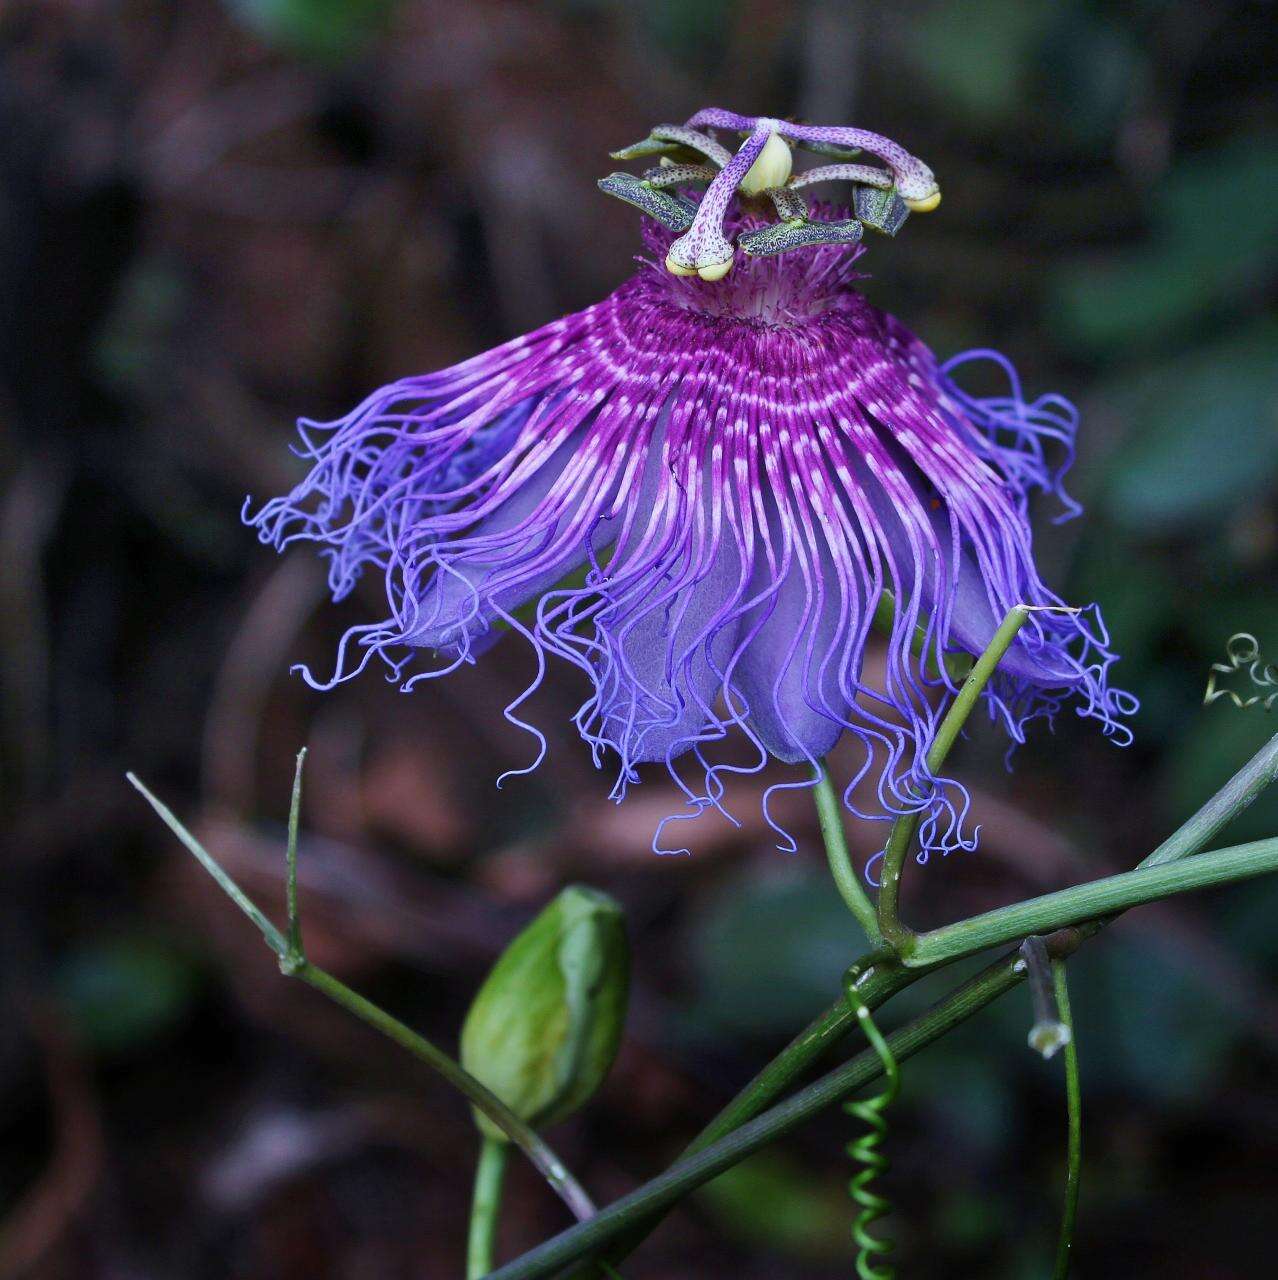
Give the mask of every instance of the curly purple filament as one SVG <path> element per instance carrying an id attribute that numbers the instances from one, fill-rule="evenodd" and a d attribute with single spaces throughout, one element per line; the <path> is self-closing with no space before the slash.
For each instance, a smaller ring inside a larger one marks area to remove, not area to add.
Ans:
<path id="1" fill-rule="evenodd" d="M 864 758 L 844 797 L 866 776 L 876 779 L 876 820 L 921 811 L 923 852 L 973 846 L 963 829 L 968 797 L 957 783 L 932 777 L 923 758 L 944 706 L 945 652 L 980 653 L 1011 605 L 1059 605 L 1036 571 L 1026 510 L 1030 490 L 1050 491 L 1076 514 L 1060 483 L 1072 455 L 1076 411 L 1058 395 L 1026 400 L 1012 366 L 994 352 L 972 352 L 940 365 L 928 347 L 853 289 L 860 248 L 826 247 L 741 263 L 720 283 L 668 274 L 662 267 L 672 236 L 646 223 L 649 260 L 606 300 L 446 370 L 390 384 L 335 423 L 300 426 L 309 476 L 250 517 L 262 540 L 281 550 L 298 539 L 320 543 L 336 599 L 370 568 L 383 574 L 389 613 L 344 635 L 332 678 L 309 682 L 322 689 L 360 673 L 376 655 L 405 689 L 471 661 L 507 627 L 537 651 L 538 677 L 506 715 L 535 736 L 544 755 L 544 738 L 517 715 L 553 657 L 578 666 L 592 687 L 574 719 L 598 766 L 615 756 L 618 800 L 646 762 L 663 762 L 687 799 L 687 817 L 721 806 L 730 774 L 761 770 L 769 755 L 806 768 L 779 787 L 812 786 L 816 763 L 845 732 L 860 740 Z M 1099 614 L 1033 613 L 985 694 L 989 711 L 1018 743 L 1031 719 L 1052 718 L 1066 700 L 1123 742 L 1135 700 L 1107 683 L 1113 657 Z M 950 376 L 974 359 L 994 360 L 1009 381 L 1006 395 L 981 399 L 963 392 Z M 885 590 L 897 601 L 882 679 L 872 679 L 864 661 L 876 606 Z M 734 232 L 762 224 L 753 214 L 731 213 Z M 732 738 L 751 744 L 749 763 L 731 754 Z"/>

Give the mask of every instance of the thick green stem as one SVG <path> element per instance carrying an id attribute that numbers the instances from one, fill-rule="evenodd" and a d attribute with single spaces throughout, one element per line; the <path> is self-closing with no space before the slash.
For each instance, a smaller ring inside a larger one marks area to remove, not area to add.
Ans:
<path id="1" fill-rule="evenodd" d="M 1023 626 L 1029 614 L 1027 606 L 1016 606 L 1008 613 L 985 650 L 975 663 L 938 728 L 926 757 L 927 770 L 934 778 L 939 773 L 949 752 L 995 669 Z M 890 832 L 883 859 L 878 905 L 878 919 L 882 936 L 904 956 L 911 948 L 914 933 L 900 921 L 899 909 L 900 882 L 905 862 L 920 820 L 918 811 L 897 817 Z"/>
<path id="2" fill-rule="evenodd" d="M 1191 859 L 1146 866 L 988 912 L 916 936 L 904 963 L 908 966 L 935 966 L 1023 937 L 1093 920 L 1154 900 L 1190 891 L 1239 881 L 1278 869 L 1278 839 L 1258 841 L 1200 855 Z"/>
<path id="3" fill-rule="evenodd" d="M 499 1217 L 508 1146 L 505 1142 L 489 1136 L 483 1136 L 473 1189 L 467 1251 L 467 1280 L 479 1280 L 490 1273 L 494 1268 L 496 1232 Z"/>
<path id="4" fill-rule="evenodd" d="M 1080 1190 L 1082 1134 L 1081 1091 L 1077 1042 L 1073 1024 L 1064 961 L 1057 958 L 1053 963 L 1053 975 L 1060 1020 L 1070 1033 L 1064 1047 L 1064 1058 L 1067 1104 L 1068 1144 L 1066 1184 L 1060 1231 L 1052 1280 L 1066 1280 L 1070 1266 Z"/>
<path id="5" fill-rule="evenodd" d="M 685 1195 L 883 1073 L 882 1063 L 874 1049 L 867 1049 L 830 1073 L 703 1150 L 680 1161 L 653 1180 L 599 1212 L 596 1217 L 569 1229 L 495 1272 L 492 1280 L 527 1280 L 547 1276 L 590 1253 L 598 1252 L 636 1223 L 662 1213 Z M 990 965 L 932 1009 L 886 1039 L 897 1062 L 909 1058 L 1022 981 L 1015 952 Z"/>
<path id="6" fill-rule="evenodd" d="M 1240 770 L 1187 821 L 1137 865 L 1141 868 L 1148 868 L 1179 860 L 1197 853 L 1272 784 L 1278 773 L 1278 734 L 1275 734 L 1244 767 Z"/>
<path id="7" fill-rule="evenodd" d="M 714 1146 L 756 1117 L 844 1037 L 854 1021 L 846 1001 L 841 999 L 824 1011 L 771 1062 L 707 1125 L 681 1157 L 681 1161 Z M 1278 733 L 1189 819 L 1139 865 L 1147 866 L 1176 861 L 1196 854 L 1278 777 Z M 863 998 L 872 1010 L 924 975 L 925 971 L 878 963 L 869 977 Z M 607 1257 L 614 1262 L 639 1245 L 681 1196 L 675 1195 L 659 1209 L 639 1216 L 619 1229 Z M 1097 933 L 1105 921 L 1092 921 L 1071 932 L 1074 945 Z M 565 1262 L 604 1247 L 587 1245 L 565 1257 Z M 569 1231 L 546 1243 L 542 1249 L 566 1240 Z M 521 1273 L 506 1268 L 506 1280 Z"/>
<path id="8" fill-rule="evenodd" d="M 841 998 L 821 1013 L 771 1061 L 711 1121 L 682 1152 L 682 1160 L 712 1145 L 763 1112 L 775 1099 L 783 1094 L 799 1077 L 814 1066 L 856 1026 L 856 1017 L 846 1000 Z M 868 954 L 853 966 L 862 973 L 861 1000 L 872 1010 L 924 976 L 925 970 L 903 968 L 892 954 L 882 951 Z M 605 1260 L 614 1267 L 624 1260 L 662 1220 L 664 1210 L 627 1228 L 609 1247 Z M 592 1264 L 572 1274 L 575 1280 L 598 1274 Z"/>
<path id="9" fill-rule="evenodd" d="M 876 948 L 882 941 L 875 910 L 866 892 L 860 875 L 852 863 L 847 844 L 840 799 L 830 780 L 826 764 L 823 759 L 819 764 L 820 777 L 814 789 L 814 798 L 821 832 L 831 873 L 843 901 L 862 928 L 871 946 Z"/>

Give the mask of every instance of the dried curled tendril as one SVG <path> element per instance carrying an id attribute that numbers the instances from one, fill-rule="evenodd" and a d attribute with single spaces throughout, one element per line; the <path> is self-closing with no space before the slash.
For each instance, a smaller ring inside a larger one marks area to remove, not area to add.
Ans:
<path id="1" fill-rule="evenodd" d="M 657 125 L 646 138 L 611 154 L 618 161 L 657 157 L 659 163 L 641 175 L 617 171 L 598 181 L 599 188 L 639 209 L 679 237 L 670 247 L 665 267 L 673 273 L 718 281 L 731 269 L 737 247 L 752 257 L 764 257 L 820 245 L 859 243 L 865 227 L 893 237 L 911 212 L 925 212 L 937 207 L 941 193 L 930 168 L 889 139 L 858 129 L 805 125 L 763 117 L 746 117 L 713 108 L 695 114 L 685 125 Z M 814 218 L 802 188 L 833 181 L 853 184 L 852 218 Z M 724 234 L 724 216 L 734 196 L 751 203 L 764 217 L 774 213 L 777 220 L 739 234 L 734 246 Z M 835 161 L 792 174 L 792 150 L 797 146 Z M 733 153 L 716 138 L 715 130 L 729 130 L 744 139 Z M 882 161 L 883 166 L 852 162 L 865 153 Z"/>
<path id="2" fill-rule="evenodd" d="M 1264 661 L 1257 639 L 1249 633 L 1238 633 L 1231 637 L 1226 646 L 1227 662 L 1211 664 L 1203 705 L 1208 705 L 1221 698 L 1226 698 L 1236 707 L 1243 709 L 1260 704 L 1268 712 L 1278 700 L 1278 666 Z M 1217 674 L 1228 675 L 1245 668 L 1253 686 L 1262 691 L 1245 698 L 1232 689 L 1217 688 Z M 1262 692 L 1267 689 L 1275 690 L 1267 694 Z"/>
<path id="3" fill-rule="evenodd" d="M 881 1217 L 891 1211 L 891 1201 L 871 1188 L 876 1179 L 887 1170 L 889 1163 L 881 1148 L 888 1133 L 888 1124 L 884 1113 L 897 1097 L 900 1085 L 899 1067 L 886 1040 L 879 1031 L 867 1006 L 861 1001 L 856 989 L 857 974 L 854 967 L 845 979 L 845 996 L 883 1067 L 886 1084 L 881 1092 L 869 1098 L 847 1101 L 843 1105 L 846 1112 L 867 1126 L 868 1132 L 848 1144 L 846 1150 L 850 1158 L 864 1166 L 849 1182 L 849 1194 L 860 1209 L 851 1229 L 857 1252 L 856 1270 L 859 1280 L 894 1280 L 896 1269 L 882 1258 L 893 1248 L 892 1243 L 872 1233 L 870 1227 Z"/>

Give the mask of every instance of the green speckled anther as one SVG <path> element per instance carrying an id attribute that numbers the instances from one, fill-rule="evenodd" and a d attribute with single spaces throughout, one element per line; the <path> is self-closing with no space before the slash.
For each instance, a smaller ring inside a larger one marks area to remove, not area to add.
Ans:
<path id="1" fill-rule="evenodd" d="M 696 208 L 680 198 L 655 189 L 640 178 L 624 172 L 617 172 L 597 181 L 601 190 L 622 200 L 637 208 L 671 231 L 682 232 L 691 225 Z"/>
<path id="2" fill-rule="evenodd" d="M 857 216 L 864 224 L 881 233 L 894 237 L 904 224 L 910 211 L 903 200 L 893 191 L 886 191 L 867 186 L 857 186 L 854 198 L 854 208 Z"/>
<path id="3" fill-rule="evenodd" d="M 741 235 L 738 242 L 743 251 L 754 257 L 769 256 L 796 249 L 825 244 L 854 244 L 861 239 L 862 227 L 859 221 L 850 219 L 831 222 L 776 223 Z"/>

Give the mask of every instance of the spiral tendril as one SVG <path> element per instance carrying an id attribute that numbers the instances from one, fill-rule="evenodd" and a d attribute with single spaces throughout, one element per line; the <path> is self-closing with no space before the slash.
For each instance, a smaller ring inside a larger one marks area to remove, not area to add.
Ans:
<path id="1" fill-rule="evenodd" d="M 856 1269 L 859 1280 L 895 1280 L 895 1268 L 881 1258 L 893 1248 L 892 1243 L 870 1232 L 871 1225 L 893 1208 L 889 1199 L 871 1189 L 872 1184 L 890 1165 L 881 1148 L 888 1133 L 888 1124 L 884 1113 L 896 1098 L 900 1087 L 899 1067 L 887 1043 L 875 1024 L 869 1009 L 860 999 L 855 989 L 855 974 L 850 971 L 846 986 L 846 995 L 870 1044 L 882 1063 L 886 1084 L 881 1092 L 869 1098 L 846 1101 L 843 1105 L 846 1112 L 863 1123 L 869 1131 L 846 1146 L 849 1157 L 865 1167 L 849 1181 L 849 1194 L 860 1208 L 851 1231 L 858 1250 Z"/>
<path id="2" fill-rule="evenodd" d="M 1278 688 L 1278 665 L 1266 662 L 1262 656 L 1258 642 L 1252 634 L 1243 632 L 1232 636 L 1227 645 L 1228 663 L 1212 663 L 1203 705 L 1209 705 L 1221 698 L 1227 698 L 1236 708 L 1246 709 L 1259 704 L 1268 712 L 1278 700 L 1278 691 L 1265 695 L 1265 690 Z M 1226 676 L 1245 668 L 1253 685 L 1262 692 L 1244 698 L 1232 689 L 1217 688 L 1217 672 Z"/>

